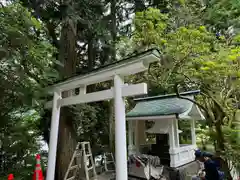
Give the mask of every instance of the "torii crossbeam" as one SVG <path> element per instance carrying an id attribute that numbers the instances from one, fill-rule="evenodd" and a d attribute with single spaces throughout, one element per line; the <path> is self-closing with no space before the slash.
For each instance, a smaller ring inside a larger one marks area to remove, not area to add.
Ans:
<path id="1" fill-rule="evenodd" d="M 56 157 L 58 134 L 60 111 L 61 107 L 71 105 L 114 99 L 115 115 L 115 147 L 116 169 L 116 180 L 128 180 L 127 163 L 126 129 L 125 108 L 124 97 L 133 96 L 144 94 L 147 94 L 147 84 L 143 83 L 132 85 L 124 84 L 124 77 L 130 75 L 147 70 L 149 66 L 149 64 L 160 60 L 160 52 L 156 49 L 152 49 L 117 62 L 95 70 L 86 75 L 75 76 L 48 87 L 48 92 L 53 94 L 53 100 L 46 103 L 45 108 L 52 108 L 51 128 L 48 159 L 47 180 L 54 180 L 55 172 Z M 86 93 L 86 86 L 106 81 L 108 80 L 114 80 L 114 87 L 107 90 L 90 93 Z M 62 92 L 68 92 L 68 97 L 62 98 Z M 79 88 L 79 95 L 74 95 L 75 88 Z"/>

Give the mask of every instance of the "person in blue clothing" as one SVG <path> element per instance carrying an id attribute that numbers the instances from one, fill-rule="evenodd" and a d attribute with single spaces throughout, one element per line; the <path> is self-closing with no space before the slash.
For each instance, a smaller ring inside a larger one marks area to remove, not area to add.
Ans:
<path id="1" fill-rule="evenodd" d="M 196 150 L 195 153 L 196 160 L 197 160 L 204 163 L 204 167 L 205 175 L 204 177 L 196 177 L 192 178 L 196 180 L 198 179 L 201 180 L 223 180 L 224 174 L 224 173 L 219 170 L 220 166 L 218 163 L 211 159 L 213 156 L 212 154 L 205 152 L 201 152 L 200 150 Z"/>

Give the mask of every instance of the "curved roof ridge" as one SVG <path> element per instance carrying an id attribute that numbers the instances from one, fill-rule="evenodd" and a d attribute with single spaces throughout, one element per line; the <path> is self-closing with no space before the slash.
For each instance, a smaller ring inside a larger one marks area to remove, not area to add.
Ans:
<path id="1" fill-rule="evenodd" d="M 175 93 L 171 94 L 161 95 L 148 97 L 138 98 L 137 98 L 133 100 L 137 102 L 142 101 L 148 101 L 160 99 L 170 98 L 174 98 L 177 97 L 177 94 Z M 200 93 L 200 90 L 191 90 L 193 91 L 189 91 L 180 93 L 181 96 L 187 96 L 196 95 Z"/>
<path id="2" fill-rule="evenodd" d="M 189 101 L 190 100 L 180 98 L 175 94 L 168 94 L 166 95 L 156 96 L 144 98 L 139 98 L 135 100 L 136 104 L 134 108 L 126 114 L 126 118 L 143 117 L 163 116 L 174 115 L 180 115 L 184 116 L 188 114 L 192 111 L 193 106 L 193 102 Z M 194 95 L 200 94 L 200 90 L 195 90 L 193 91 L 183 92 L 179 94 L 194 101 Z"/>

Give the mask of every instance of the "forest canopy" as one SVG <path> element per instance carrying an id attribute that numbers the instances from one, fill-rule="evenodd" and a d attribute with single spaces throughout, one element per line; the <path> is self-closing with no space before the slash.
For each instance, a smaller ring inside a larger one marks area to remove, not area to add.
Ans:
<path id="1" fill-rule="evenodd" d="M 201 93 L 197 97 L 195 103 L 200 107 L 204 114 L 206 122 L 198 125 L 199 146 L 215 145 L 211 149 L 226 161 L 224 169 L 228 177 L 232 168 L 240 169 L 240 158 L 238 154 L 240 146 L 239 136 L 240 120 L 239 107 L 240 91 L 240 58 L 240 33 L 239 29 L 240 5 L 239 0 L 208 0 L 204 1 L 200 0 L 152 0 L 133 1 L 111 0 L 88 0 L 50 1 L 34 0 L 30 1 L 22 0 L 18 1 L 13 0 L 0 3 L 0 118 L 0 179 L 6 179 L 7 174 L 14 172 L 16 179 L 27 179 L 31 177 L 34 167 L 34 157 L 37 152 L 46 157 L 47 153 L 42 148 L 42 141 L 48 143 L 51 113 L 42 107 L 48 98 L 44 88 L 50 83 L 73 75 L 77 73 L 86 73 L 94 69 L 145 50 L 155 47 L 162 51 L 161 63 L 152 65 L 146 73 L 129 77 L 126 81 L 133 82 L 147 82 L 149 90 L 149 96 L 200 89 Z M 57 168 L 62 170 L 56 173 L 56 179 L 60 179 L 64 176 L 77 142 L 82 140 L 90 141 L 95 155 L 100 154 L 106 147 L 114 150 L 114 118 L 112 101 L 78 105 L 62 109 L 57 159 Z M 111 81 L 87 87 L 89 92 L 109 88 L 113 85 Z M 127 104 L 128 110 L 133 107 L 131 99 Z"/>

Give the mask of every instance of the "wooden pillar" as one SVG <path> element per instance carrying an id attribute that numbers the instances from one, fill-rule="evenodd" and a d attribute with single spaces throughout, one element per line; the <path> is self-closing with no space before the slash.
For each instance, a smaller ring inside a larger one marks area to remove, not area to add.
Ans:
<path id="1" fill-rule="evenodd" d="M 174 131 L 174 120 L 172 119 L 173 120 L 168 120 L 170 121 L 169 124 L 169 143 L 170 149 L 175 149 L 176 147 L 175 138 L 176 138 L 174 134 L 175 134 Z"/>
<path id="2" fill-rule="evenodd" d="M 135 121 L 134 132 L 134 145 L 135 143 L 136 152 L 139 152 L 139 143 L 138 138 L 139 140 L 138 136 L 139 132 L 138 130 L 139 120 L 137 120 Z"/>
<path id="3" fill-rule="evenodd" d="M 140 120 L 138 123 L 138 139 L 139 145 L 142 145 L 146 144 L 146 132 L 145 121 L 144 120 Z"/>
<path id="4" fill-rule="evenodd" d="M 196 139 L 195 126 L 195 120 L 191 120 L 190 123 L 191 121 L 191 133 L 192 145 L 196 145 Z"/>
<path id="5" fill-rule="evenodd" d="M 128 123 L 128 154 L 131 155 L 135 153 L 134 151 L 135 147 L 134 149 L 133 138 L 134 138 L 133 135 L 133 130 L 134 132 L 133 127 L 133 120 L 129 120 Z"/>
<path id="6" fill-rule="evenodd" d="M 178 124 L 178 120 L 176 119 L 172 119 L 171 121 L 170 119 L 169 127 L 170 125 L 169 130 L 169 141 L 170 149 L 180 148 L 179 147 L 179 139 Z"/>
<path id="7" fill-rule="evenodd" d="M 140 152 L 140 147 L 141 145 L 145 145 L 146 143 L 146 132 L 145 121 L 143 120 L 136 120 L 135 125 L 135 147 L 137 152 Z"/>
<path id="8" fill-rule="evenodd" d="M 175 147 L 178 148 L 179 148 L 179 139 L 178 126 L 178 119 L 174 119 L 173 122 L 174 131 L 174 135 L 175 139 L 174 137 L 175 141 Z"/>

